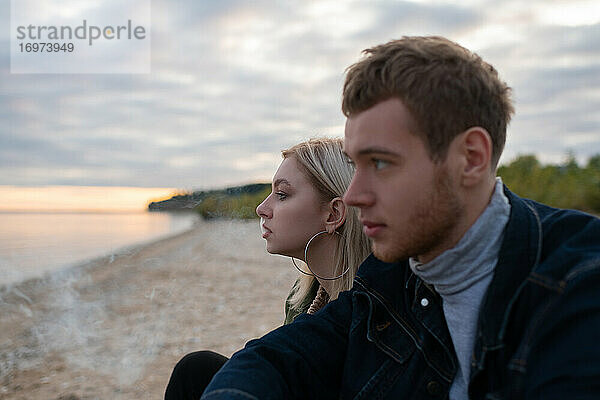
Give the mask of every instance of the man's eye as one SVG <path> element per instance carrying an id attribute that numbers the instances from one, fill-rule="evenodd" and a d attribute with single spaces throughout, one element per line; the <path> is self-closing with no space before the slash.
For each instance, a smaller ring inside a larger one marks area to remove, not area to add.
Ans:
<path id="1" fill-rule="evenodd" d="M 287 196 L 287 194 L 283 192 L 275 192 L 275 194 L 278 198 L 280 200 L 284 200 Z"/>
<path id="2" fill-rule="evenodd" d="M 376 170 L 379 170 L 385 168 L 389 163 L 386 161 L 378 159 L 372 159 L 373 163 Z"/>

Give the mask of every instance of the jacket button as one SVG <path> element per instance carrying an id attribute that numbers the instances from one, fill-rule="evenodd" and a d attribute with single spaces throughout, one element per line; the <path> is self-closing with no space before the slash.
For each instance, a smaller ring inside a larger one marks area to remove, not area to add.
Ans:
<path id="1" fill-rule="evenodd" d="M 420 302 L 421 306 L 423 307 L 427 307 L 429 304 L 429 300 L 426 298 L 422 298 Z"/>
<path id="2" fill-rule="evenodd" d="M 442 388 L 441 386 L 438 382 L 434 381 L 430 381 L 427 385 L 427 391 L 430 395 L 434 396 L 438 396 L 442 394 Z"/>

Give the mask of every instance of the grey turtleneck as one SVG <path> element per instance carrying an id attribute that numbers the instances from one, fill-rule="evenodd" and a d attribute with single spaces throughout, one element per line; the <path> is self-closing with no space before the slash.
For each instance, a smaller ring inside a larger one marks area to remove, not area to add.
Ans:
<path id="1" fill-rule="evenodd" d="M 503 191 L 503 185 L 500 178 L 496 178 L 495 189 L 488 206 L 454 248 L 445 251 L 427 264 L 422 264 L 413 258 L 409 259 L 411 270 L 424 281 L 433 286 L 443 299 L 443 310 L 459 363 L 459 368 L 450 389 L 450 400 L 467 399 L 470 373 L 470 357 L 473 349 L 480 304 L 493 276 L 493 272 L 496 265 L 505 227 L 509 219 L 510 205 Z"/>

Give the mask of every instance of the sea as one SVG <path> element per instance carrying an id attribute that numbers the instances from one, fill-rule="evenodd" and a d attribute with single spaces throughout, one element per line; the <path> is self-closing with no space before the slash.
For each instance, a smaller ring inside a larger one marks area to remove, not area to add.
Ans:
<path id="1" fill-rule="evenodd" d="M 31 278 L 40 277 L 49 272 L 79 264 L 94 258 L 117 253 L 124 248 L 145 243 L 182 232 L 191 228 L 193 224 L 199 222 L 198 214 L 191 212 L 177 212 L 175 213 L 138 211 L 134 212 L 0 212 L 0 285 L 13 284 Z"/>

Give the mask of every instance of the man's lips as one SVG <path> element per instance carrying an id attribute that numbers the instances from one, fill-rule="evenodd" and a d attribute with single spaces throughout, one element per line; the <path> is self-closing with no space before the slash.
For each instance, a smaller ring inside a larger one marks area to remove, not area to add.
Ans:
<path id="1" fill-rule="evenodd" d="M 365 234 L 369 237 L 375 237 L 385 226 L 385 224 L 383 224 L 366 220 L 362 220 L 361 222 L 363 225 L 363 230 Z"/>

